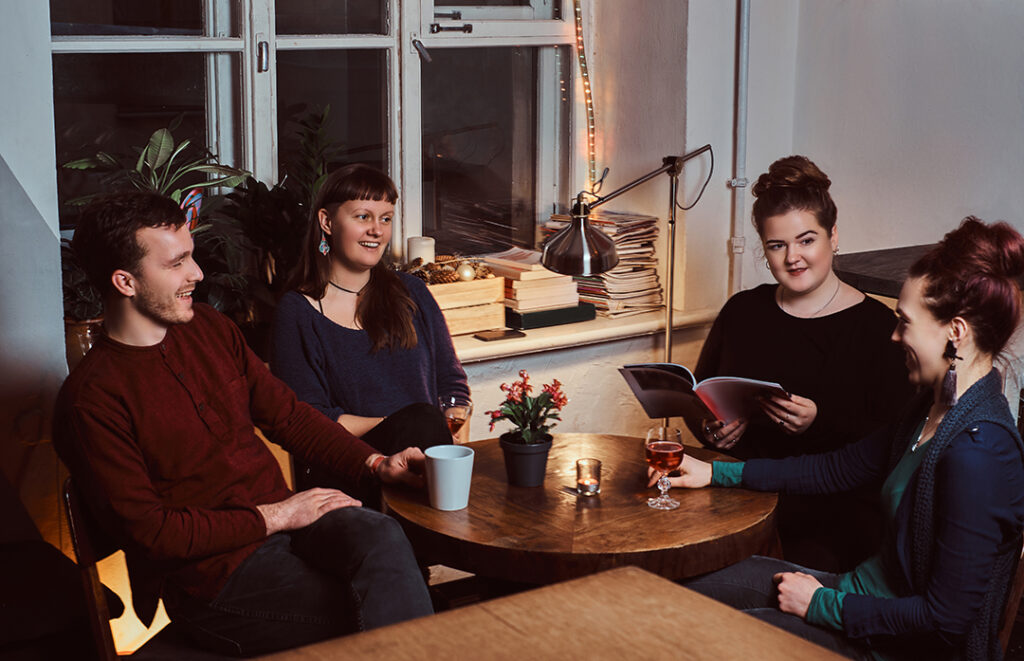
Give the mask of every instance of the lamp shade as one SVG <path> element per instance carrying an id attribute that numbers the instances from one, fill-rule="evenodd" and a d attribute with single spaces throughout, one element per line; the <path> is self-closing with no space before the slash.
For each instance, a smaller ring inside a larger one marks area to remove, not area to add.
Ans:
<path id="1" fill-rule="evenodd" d="M 544 245 L 541 262 L 545 268 L 562 274 L 587 276 L 602 273 L 615 267 L 619 260 L 614 242 L 610 237 L 589 223 L 589 206 L 577 203 L 572 210 L 570 225 L 549 238 Z"/>

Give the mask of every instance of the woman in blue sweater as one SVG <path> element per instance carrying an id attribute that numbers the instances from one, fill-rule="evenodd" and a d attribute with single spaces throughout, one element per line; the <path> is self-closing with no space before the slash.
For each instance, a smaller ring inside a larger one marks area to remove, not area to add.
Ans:
<path id="1" fill-rule="evenodd" d="M 277 305 L 270 368 L 304 400 L 386 455 L 411 446 L 423 448 L 453 441 L 438 403 L 440 395 L 469 396 L 468 380 L 455 354 L 442 312 L 421 280 L 393 270 L 384 261 L 391 235 L 397 189 L 387 175 L 366 165 L 357 164 L 340 167 L 327 178 L 314 201 L 304 251 L 288 292 Z M 315 467 L 298 466 L 296 470 L 297 488 L 338 485 Z"/>
<path id="2" fill-rule="evenodd" d="M 883 477 L 880 501 L 888 525 L 880 552 L 844 575 L 821 572 L 771 558 L 755 557 L 690 582 L 687 586 L 854 658 L 1000 658 L 997 630 L 1021 544 L 1024 521 L 1024 448 L 1001 391 L 1001 377 L 991 365 L 1020 320 L 1021 294 L 1014 279 L 1024 272 L 1024 239 L 1005 223 L 986 225 L 970 217 L 913 266 L 899 297 L 898 324 L 892 338 L 904 348 L 910 378 L 921 390 L 896 424 L 829 454 L 708 464 L 686 456 L 675 485 L 696 488 L 708 485 L 811 494 L 847 490 Z"/>

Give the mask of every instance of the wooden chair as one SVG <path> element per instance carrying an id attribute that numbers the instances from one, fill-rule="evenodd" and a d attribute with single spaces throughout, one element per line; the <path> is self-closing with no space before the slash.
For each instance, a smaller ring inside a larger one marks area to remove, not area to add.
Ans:
<path id="1" fill-rule="evenodd" d="M 105 588 L 99 580 L 96 563 L 119 550 L 119 546 L 103 532 L 89 511 L 82 503 L 70 477 L 64 482 L 63 495 L 64 506 L 70 529 L 73 546 L 77 559 L 90 621 L 90 627 L 97 656 L 102 661 L 115 661 L 120 658 L 115 647 L 110 626 L 111 614 Z M 203 661 L 229 658 L 194 648 L 182 639 L 168 626 L 129 657 L 136 659 L 154 661 L 166 659 Z"/>
<path id="2" fill-rule="evenodd" d="M 1013 628 L 1016 623 L 1016 618 L 1024 592 L 1024 543 L 1022 543 L 1022 555 L 1017 564 L 1003 614 L 1003 618 L 999 634 L 1000 643 L 1005 655 Z M 1024 437 L 1024 388 L 1019 393 L 1017 425 L 1018 431 Z"/>

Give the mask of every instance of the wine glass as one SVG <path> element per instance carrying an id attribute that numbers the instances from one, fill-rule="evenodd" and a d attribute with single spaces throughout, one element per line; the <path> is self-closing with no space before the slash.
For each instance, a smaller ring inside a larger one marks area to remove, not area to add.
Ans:
<path id="1" fill-rule="evenodd" d="M 648 499 L 648 506 L 659 510 L 671 510 L 677 508 L 680 502 L 667 496 L 671 486 L 667 475 L 681 464 L 684 452 L 682 441 L 681 429 L 669 427 L 655 427 L 648 430 L 645 443 L 645 455 L 647 464 L 661 475 L 657 484 L 661 494 L 657 497 Z"/>
<path id="2" fill-rule="evenodd" d="M 460 394 L 448 394 L 439 397 L 439 405 L 445 417 L 449 430 L 454 438 L 470 416 L 472 412 L 472 402 L 468 396 Z"/>

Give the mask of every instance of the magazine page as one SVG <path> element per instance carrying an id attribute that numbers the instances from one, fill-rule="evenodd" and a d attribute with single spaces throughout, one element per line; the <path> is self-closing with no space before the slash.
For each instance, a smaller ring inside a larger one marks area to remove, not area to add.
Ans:
<path id="1" fill-rule="evenodd" d="M 722 420 L 727 424 L 740 417 L 751 417 L 762 410 L 756 398 L 773 394 L 788 398 L 788 393 L 777 383 L 737 377 L 714 377 L 703 380 L 695 389 L 698 395 L 711 411 L 716 419 Z"/>
<path id="2" fill-rule="evenodd" d="M 647 415 L 652 418 L 682 417 L 695 420 L 697 424 L 706 418 L 711 418 L 711 413 L 707 407 L 693 391 L 693 376 L 685 367 L 671 364 L 641 364 L 625 366 L 619 370 L 625 379 Z"/>

